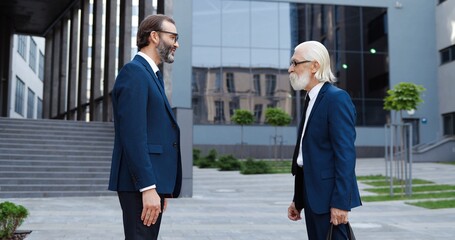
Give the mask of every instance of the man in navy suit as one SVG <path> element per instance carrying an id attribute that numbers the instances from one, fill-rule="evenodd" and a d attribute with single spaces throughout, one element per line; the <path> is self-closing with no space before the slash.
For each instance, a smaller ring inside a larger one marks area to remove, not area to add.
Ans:
<path id="1" fill-rule="evenodd" d="M 139 51 L 132 61 L 126 64 L 119 72 L 112 92 L 112 96 L 115 131 L 115 139 L 109 185 L 109 190 L 117 191 L 123 214 L 123 220 L 125 239 L 130 240 L 149 240 L 158 238 L 162 213 L 165 209 L 167 204 L 166 198 L 179 196 L 182 176 L 181 169 L 180 142 L 180 131 L 173 113 L 166 96 L 162 76 L 157 65 L 163 62 L 173 63 L 175 50 L 179 47 L 178 36 L 174 20 L 164 15 L 152 15 L 145 18 L 140 24 L 137 34 L 137 46 Z"/>
<path id="2" fill-rule="evenodd" d="M 293 200 L 288 209 L 288 218 L 294 221 L 301 220 L 301 210 L 304 209 L 307 232 L 309 240 L 320 240 L 325 239 L 331 222 L 335 225 L 332 239 L 347 239 L 347 229 L 345 225 L 348 221 L 348 212 L 353 208 L 361 205 L 360 197 L 355 174 L 356 153 L 354 144 L 356 135 L 355 127 L 356 111 L 348 93 L 332 85 L 336 80 L 330 68 L 330 58 L 327 50 L 321 43 L 314 41 L 302 42 L 295 49 L 288 71 L 290 75 L 290 83 L 295 91 L 304 90 L 308 93 L 305 98 L 304 110 L 297 137 L 297 142 L 293 157 L 292 172 L 295 177 L 295 184 Z"/>

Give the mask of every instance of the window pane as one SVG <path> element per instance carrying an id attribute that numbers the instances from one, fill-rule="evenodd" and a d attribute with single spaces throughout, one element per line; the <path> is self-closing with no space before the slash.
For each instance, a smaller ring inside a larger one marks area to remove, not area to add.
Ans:
<path id="1" fill-rule="evenodd" d="M 31 69 L 35 72 L 36 72 L 36 45 L 35 41 L 31 38 L 30 40 L 30 44 L 29 61 L 29 65 Z"/>
<path id="2" fill-rule="evenodd" d="M 15 107 L 15 112 L 23 116 L 24 111 L 23 113 L 24 103 L 23 105 L 24 97 L 24 91 L 25 85 L 23 81 L 21 81 L 17 76 L 16 78 L 16 88 Z"/>
<path id="3" fill-rule="evenodd" d="M 279 47 L 279 34 L 270 32 L 275 31 L 279 28 L 278 13 L 278 3 L 256 2 L 251 2 L 251 33 L 252 42 L 251 46 L 257 48 L 275 48 Z"/>
<path id="4" fill-rule="evenodd" d="M 222 37 L 221 41 L 223 46 L 230 47 L 250 47 L 250 11 L 249 2 L 229 1 L 222 1 Z"/>
<path id="5" fill-rule="evenodd" d="M 198 23 L 193 25 L 193 32 L 198 33 L 193 35 L 193 45 L 198 46 L 221 46 L 221 0 L 199 0 L 197 1 L 193 1 L 193 22 Z"/>
<path id="6" fill-rule="evenodd" d="M 35 93 L 30 89 L 28 89 L 27 106 L 27 118 L 33 118 L 34 112 L 34 103 Z"/>

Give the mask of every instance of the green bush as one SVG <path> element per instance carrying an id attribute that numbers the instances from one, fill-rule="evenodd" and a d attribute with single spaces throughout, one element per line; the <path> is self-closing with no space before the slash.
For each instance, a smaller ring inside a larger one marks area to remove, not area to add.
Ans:
<path id="1" fill-rule="evenodd" d="M 241 165 L 240 161 L 233 156 L 231 155 L 221 156 L 218 162 L 218 166 L 219 170 L 224 171 L 229 171 L 240 170 Z"/>
<path id="2" fill-rule="evenodd" d="M 28 215 L 27 209 L 21 205 L 17 205 L 13 203 L 7 201 L 0 203 L 0 239 L 7 239 L 11 237 L 19 226 L 20 226 Z"/>
<path id="3" fill-rule="evenodd" d="M 212 149 L 213 150 L 210 150 L 208 155 L 203 158 L 202 157 L 199 161 L 198 159 L 198 165 L 196 165 L 200 168 L 216 168 L 218 167 L 216 159 L 217 159 L 217 154 L 216 150 Z"/>
<path id="4" fill-rule="evenodd" d="M 253 159 L 249 158 L 242 164 L 240 173 L 241 172 L 243 174 L 260 174 L 271 173 L 271 169 L 269 165 L 266 162 L 262 161 L 254 161 Z"/>
<path id="5" fill-rule="evenodd" d="M 193 164 L 194 166 L 198 166 L 198 162 L 199 162 L 201 158 L 200 154 L 201 156 L 201 150 L 199 149 L 193 148 Z"/>

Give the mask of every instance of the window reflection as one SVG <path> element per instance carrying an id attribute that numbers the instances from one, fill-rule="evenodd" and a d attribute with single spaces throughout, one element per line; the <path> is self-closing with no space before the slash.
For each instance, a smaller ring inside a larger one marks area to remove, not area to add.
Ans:
<path id="1" fill-rule="evenodd" d="M 338 79 L 337 86 L 346 90 L 352 97 L 357 110 L 357 125 L 366 126 L 380 126 L 385 123 L 387 112 L 382 109 L 382 101 L 389 86 L 387 11 L 383 8 L 312 4 L 257 1 L 202 0 L 193 2 L 193 77 L 192 81 L 194 120 L 195 124 L 231 124 L 231 117 L 236 109 L 247 109 L 253 113 L 258 124 L 264 124 L 263 111 L 269 107 L 279 107 L 292 116 L 294 125 L 300 113 L 297 106 L 303 106 L 303 94 L 297 95 L 290 86 L 287 71 L 289 60 L 296 45 L 307 40 L 317 40 L 323 43 L 329 51 L 333 70 Z"/>

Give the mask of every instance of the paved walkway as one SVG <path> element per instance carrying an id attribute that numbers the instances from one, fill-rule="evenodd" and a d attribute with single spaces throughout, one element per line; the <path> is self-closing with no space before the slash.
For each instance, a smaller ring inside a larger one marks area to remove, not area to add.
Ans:
<path id="1" fill-rule="evenodd" d="M 194 197 L 171 200 L 163 218 L 160 240 L 192 239 L 197 240 L 285 239 L 307 239 L 304 222 L 292 222 L 287 219 L 287 208 L 292 197 L 293 179 L 289 174 L 257 175 L 242 175 L 237 172 L 222 172 L 212 169 L 202 169 L 194 168 Z M 68 240 L 91 239 L 101 240 L 112 239 L 123 239 L 121 211 L 116 197 L 69 197 L 65 198 L 4 199 L 16 202 L 29 208 L 31 214 L 21 228 L 34 231 L 26 240 Z M 362 207 L 356 208 L 349 215 L 357 239 L 380 240 L 407 240 L 453 239 L 455 235 L 455 209 L 428 210 L 404 204 L 402 201 L 366 203 Z M 440 183 L 455 184 L 455 166 L 430 163 L 416 163 L 413 168 L 414 176 Z M 359 159 L 357 165 L 357 175 L 384 174 L 384 159 Z M 366 186 L 359 184 L 362 189 Z M 365 194 L 361 189 L 361 194 Z"/>

